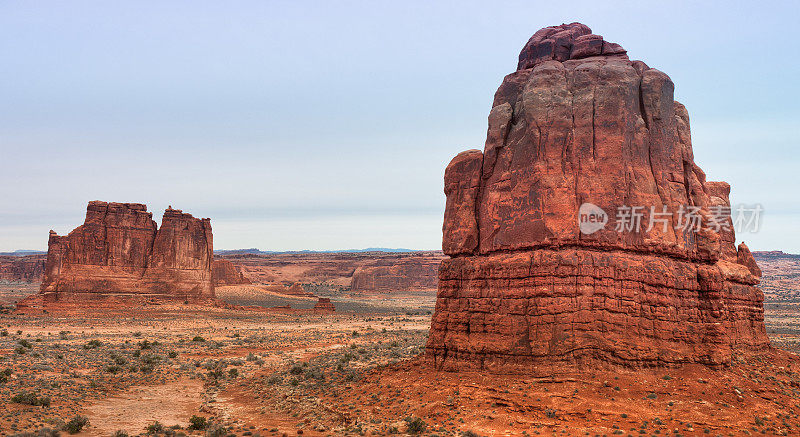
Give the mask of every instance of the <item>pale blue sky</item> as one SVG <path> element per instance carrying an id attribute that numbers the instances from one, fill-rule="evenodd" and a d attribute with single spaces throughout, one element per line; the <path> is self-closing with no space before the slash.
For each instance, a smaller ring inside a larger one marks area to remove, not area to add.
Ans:
<path id="1" fill-rule="evenodd" d="M 690 109 L 696 160 L 712 180 L 726 180 L 733 185 L 733 203 L 762 203 L 766 211 L 761 233 L 741 236 L 754 249 L 800 252 L 800 205 L 795 178 L 800 166 L 800 55 L 796 32 L 800 8 L 793 2 L 444 2 L 306 2 L 106 1 L 32 2 L 0 0 L 0 249 L 45 249 L 49 228 L 64 234 L 82 222 L 87 200 L 146 202 L 158 220 L 167 204 L 212 219 L 217 249 L 256 247 L 267 250 L 385 247 L 440 248 L 443 205 L 442 173 L 450 158 L 463 149 L 483 147 L 492 95 L 504 76 L 515 69 L 517 54 L 529 37 L 540 27 L 578 20 L 627 49 L 630 56 L 668 73 L 676 84 L 676 97 Z"/>

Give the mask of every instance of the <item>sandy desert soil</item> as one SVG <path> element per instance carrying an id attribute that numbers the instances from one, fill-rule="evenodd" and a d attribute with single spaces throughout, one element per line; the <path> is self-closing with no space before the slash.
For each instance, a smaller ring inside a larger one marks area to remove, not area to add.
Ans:
<path id="1" fill-rule="evenodd" d="M 309 428 L 287 408 L 295 401 L 306 401 L 298 392 L 313 370 L 304 366 L 301 374 L 292 369 L 318 356 L 352 356 L 346 363 L 325 371 L 336 371 L 328 377 L 332 381 L 360 378 L 364 370 L 417 355 L 424 343 L 430 316 L 387 315 L 352 315 L 272 314 L 235 310 L 202 308 L 189 305 L 163 305 L 135 311 L 107 311 L 35 315 L 1 314 L 0 324 L 0 434 L 5 435 L 48 428 L 57 429 L 79 414 L 87 417 L 90 422 L 80 435 L 107 436 L 121 430 L 131 435 L 142 434 L 157 421 L 165 428 L 161 433 L 175 434 L 169 427 L 182 427 L 185 434 L 192 415 L 202 416 L 238 435 L 279 435 Z M 259 386 L 269 387 L 269 396 L 242 399 L 240 389 Z M 341 426 L 338 420 L 319 422 L 332 429 Z"/>
<path id="2" fill-rule="evenodd" d="M 31 315 L 7 314 L 0 315 L 0 372 L 9 369 L 0 389 L 0 435 L 59 428 L 79 414 L 90 421 L 79 435 L 108 436 L 120 430 L 128 434 L 193 435 L 375 435 L 404 434 L 423 428 L 426 435 L 745 435 L 796 435 L 800 433 L 800 362 L 779 350 L 761 357 L 741 357 L 730 370 L 716 371 L 703 367 L 637 371 L 600 371 L 542 379 L 473 373 L 456 374 L 437 372 L 419 358 L 426 339 L 430 315 L 397 313 L 320 315 L 258 313 L 180 305 L 162 305 L 135 311 Z M 191 416 L 201 416 L 210 423 L 205 430 L 189 430 Z M 34 393 L 26 402 L 50 403 L 41 407 L 13 401 L 15 394 Z"/>

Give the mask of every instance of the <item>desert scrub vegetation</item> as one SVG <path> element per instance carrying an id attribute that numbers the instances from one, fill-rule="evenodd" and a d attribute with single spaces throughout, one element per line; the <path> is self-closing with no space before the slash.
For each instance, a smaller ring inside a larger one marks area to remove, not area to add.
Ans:
<path id="1" fill-rule="evenodd" d="M 11 434 L 12 437 L 59 437 L 61 434 L 59 430 L 48 427 L 43 427 L 34 432 L 26 432 Z"/>
<path id="2" fill-rule="evenodd" d="M 289 385 L 293 387 L 322 387 L 355 381 L 359 380 L 365 372 L 415 356 L 422 352 L 422 346 L 427 336 L 421 333 L 405 333 L 401 337 L 391 332 L 370 331 L 362 335 L 360 343 L 352 343 L 348 346 L 332 350 L 304 362 L 296 362 L 290 359 L 286 361 L 283 370 L 277 371 L 267 377 L 266 382 L 271 385 Z"/>
<path id="3" fill-rule="evenodd" d="M 89 419 L 86 417 L 81 415 L 77 415 L 66 423 L 64 425 L 62 429 L 70 434 L 77 434 L 89 423 Z"/>
<path id="4" fill-rule="evenodd" d="M 83 348 L 87 350 L 99 348 L 103 346 L 103 344 L 100 340 L 94 339 L 93 339 L 84 344 Z"/>
<path id="5" fill-rule="evenodd" d="M 239 371 L 237 367 L 228 368 L 228 366 L 241 366 L 245 363 L 241 360 L 235 359 L 221 359 L 219 360 L 207 360 L 201 363 L 197 361 L 196 366 L 201 368 L 207 371 L 204 377 L 207 382 L 214 384 L 218 383 L 222 380 L 226 379 L 234 379 L 239 377 Z"/>
<path id="6" fill-rule="evenodd" d="M 321 398 L 329 396 L 336 398 L 343 396 L 352 382 L 361 380 L 363 376 L 371 371 L 417 355 L 421 352 L 426 339 L 425 333 L 420 331 L 378 330 L 368 328 L 359 330 L 360 336 L 353 338 L 351 329 L 330 335 L 346 345 L 327 349 L 306 361 L 300 361 L 298 355 L 278 353 L 282 356 L 282 364 L 273 372 L 246 379 L 248 393 L 255 398 L 261 399 L 277 410 L 293 417 L 303 417 L 310 429 L 321 430 L 312 424 L 323 422 L 339 422 L 341 413 L 319 408 Z M 342 431 L 359 435 L 366 435 L 375 430 L 384 435 L 393 433 L 398 434 L 408 432 L 402 416 L 395 418 L 398 423 L 353 421 L 337 431 L 326 429 L 327 433 Z M 359 414 L 360 405 L 351 402 L 346 408 L 351 409 L 351 414 Z M 228 378 L 222 384 L 240 384 Z M 421 423 L 413 422 L 412 431 L 416 428 Z"/>
<path id="7" fill-rule="evenodd" d="M 216 424 L 209 424 L 205 431 L 205 437 L 226 437 L 228 434 L 228 428 L 222 425 Z"/>
<path id="8" fill-rule="evenodd" d="M 157 421 L 149 425 L 145 428 L 146 432 L 146 435 L 154 436 L 175 437 L 185 437 L 186 433 L 182 429 L 181 425 L 173 425 L 168 427 L 164 425 Z"/>
<path id="9" fill-rule="evenodd" d="M 414 435 L 423 433 L 426 429 L 427 425 L 425 421 L 418 417 L 407 417 L 405 420 L 406 425 L 406 429 L 408 433 Z"/>
<path id="10" fill-rule="evenodd" d="M 21 392 L 12 396 L 11 401 L 14 403 L 29 405 L 34 406 L 50 406 L 51 402 L 50 398 L 46 396 L 39 396 L 32 392 Z"/>
<path id="11" fill-rule="evenodd" d="M 206 418 L 202 416 L 193 415 L 190 419 L 190 424 L 188 428 L 190 430 L 205 430 L 208 426 L 208 422 Z"/>

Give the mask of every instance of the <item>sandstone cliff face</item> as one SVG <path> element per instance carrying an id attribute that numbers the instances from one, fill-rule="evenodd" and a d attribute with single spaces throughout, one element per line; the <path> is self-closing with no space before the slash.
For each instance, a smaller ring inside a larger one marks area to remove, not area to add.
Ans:
<path id="1" fill-rule="evenodd" d="M 143 204 L 112 203 L 93 201 L 88 205 L 85 223 L 64 237 L 50 231 L 47 260 L 39 300 L 58 301 L 114 295 L 140 295 L 186 299 L 206 299 L 214 297 L 212 278 L 213 243 L 210 219 L 198 219 L 181 211 L 170 208 L 165 211 L 160 230 Z M 21 302 L 23 307 L 34 302 Z"/>
<path id="2" fill-rule="evenodd" d="M 227 260 L 221 259 L 215 259 L 212 266 L 213 270 L 212 277 L 214 286 L 243 285 L 251 284 L 251 280 L 247 279 L 237 266 Z"/>
<path id="3" fill-rule="evenodd" d="M 452 257 L 440 265 L 438 299 L 426 353 L 440 368 L 476 367 L 501 371 L 566 363 L 607 362 L 634 365 L 663 365 L 692 362 L 720 365 L 729 363 L 735 351 L 768 347 L 763 321 L 763 296 L 757 288 L 757 267 L 745 245 L 737 250 L 733 231 L 706 228 L 682 230 L 678 211 L 694 207 L 706 224 L 714 206 L 729 206 L 729 185 L 707 181 L 704 172 L 694 163 L 688 113 L 674 98 L 671 78 L 639 61 L 630 61 L 621 46 L 606 42 L 584 25 L 576 23 L 542 29 L 531 38 L 520 55 L 518 70 L 506 77 L 495 94 L 484 151 L 472 150 L 457 155 L 446 169 L 444 181 L 447 200 L 443 229 L 443 251 Z M 578 211 L 585 202 L 595 205 L 609 214 L 606 226 L 592 233 L 580 232 Z M 618 232 L 616 211 L 623 206 L 643 206 L 642 229 L 637 232 Z M 670 216 L 649 229 L 650 210 L 672 212 Z"/>

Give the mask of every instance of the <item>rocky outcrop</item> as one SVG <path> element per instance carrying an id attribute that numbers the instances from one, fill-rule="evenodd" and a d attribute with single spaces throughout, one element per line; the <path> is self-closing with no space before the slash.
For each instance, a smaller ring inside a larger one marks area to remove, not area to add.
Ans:
<path id="1" fill-rule="evenodd" d="M 380 258 L 372 262 L 357 267 L 352 275 L 351 288 L 352 292 L 367 293 L 376 293 L 383 294 L 397 292 L 429 291 L 437 289 L 438 267 L 441 257 L 437 256 L 425 256 L 421 254 L 419 256 L 413 257 Z"/>
<path id="2" fill-rule="evenodd" d="M 218 259 L 214 259 L 212 267 L 213 268 L 212 277 L 214 286 L 244 285 L 251 284 L 250 280 L 246 278 L 239 268 L 228 260 Z"/>
<path id="3" fill-rule="evenodd" d="M 313 310 L 316 312 L 335 312 L 335 307 L 329 298 L 319 298 L 317 303 L 314 305 Z"/>
<path id="4" fill-rule="evenodd" d="M 152 219 L 152 215 L 143 204 L 113 203 L 94 201 L 89 203 L 84 224 L 63 237 L 50 231 L 47 259 L 40 294 L 20 303 L 20 307 L 85 299 L 96 300 L 115 295 L 133 295 L 151 298 L 200 299 L 214 299 L 212 279 L 213 243 L 210 220 L 197 218 L 170 207 L 164 213 L 160 230 Z"/>
<path id="5" fill-rule="evenodd" d="M 0 280 L 11 282 L 25 282 L 30 283 L 41 282 L 45 265 L 46 255 L 28 255 L 26 256 L 0 256 Z"/>
<path id="6" fill-rule="evenodd" d="M 410 292 L 414 294 L 427 293 L 434 297 L 436 288 L 438 264 L 445 257 L 441 251 L 421 251 L 417 252 L 319 252 L 217 255 L 215 259 L 223 259 L 229 261 L 242 271 L 254 284 L 292 284 L 297 282 L 335 290 L 343 293 L 351 291 L 365 297 L 372 297 L 385 294 Z"/>
<path id="7" fill-rule="evenodd" d="M 673 99 L 673 83 L 667 75 L 640 62 L 629 60 L 624 49 L 597 36 L 580 23 L 545 28 L 536 33 L 521 52 L 517 71 L 505 77 L 495 95 L 484 151 L 472 150 L 456 155 L 445 171 L 444 186 L 447 199 L 443 229 L 443 249 L 449 257 L 440 266 L 437 302 L 426 354 L 440 369 L 476 368 L 497 371 L 533 371 L 609 363 L 633 366 L 660 366 L 694 362 L 713 366 L 729 364 L 735 353 L 769 347 L 763 323 L 763 295 L 754 285 L 758 283 L 755 264 L 745 245 L 737 250 L 733 230 L 722 225 L 730 224 L 728 183 L 710 182 L 694 162 L 687 109 Z M 701 227 L 694 227 L 695 217 L 700 217 Z"/>

